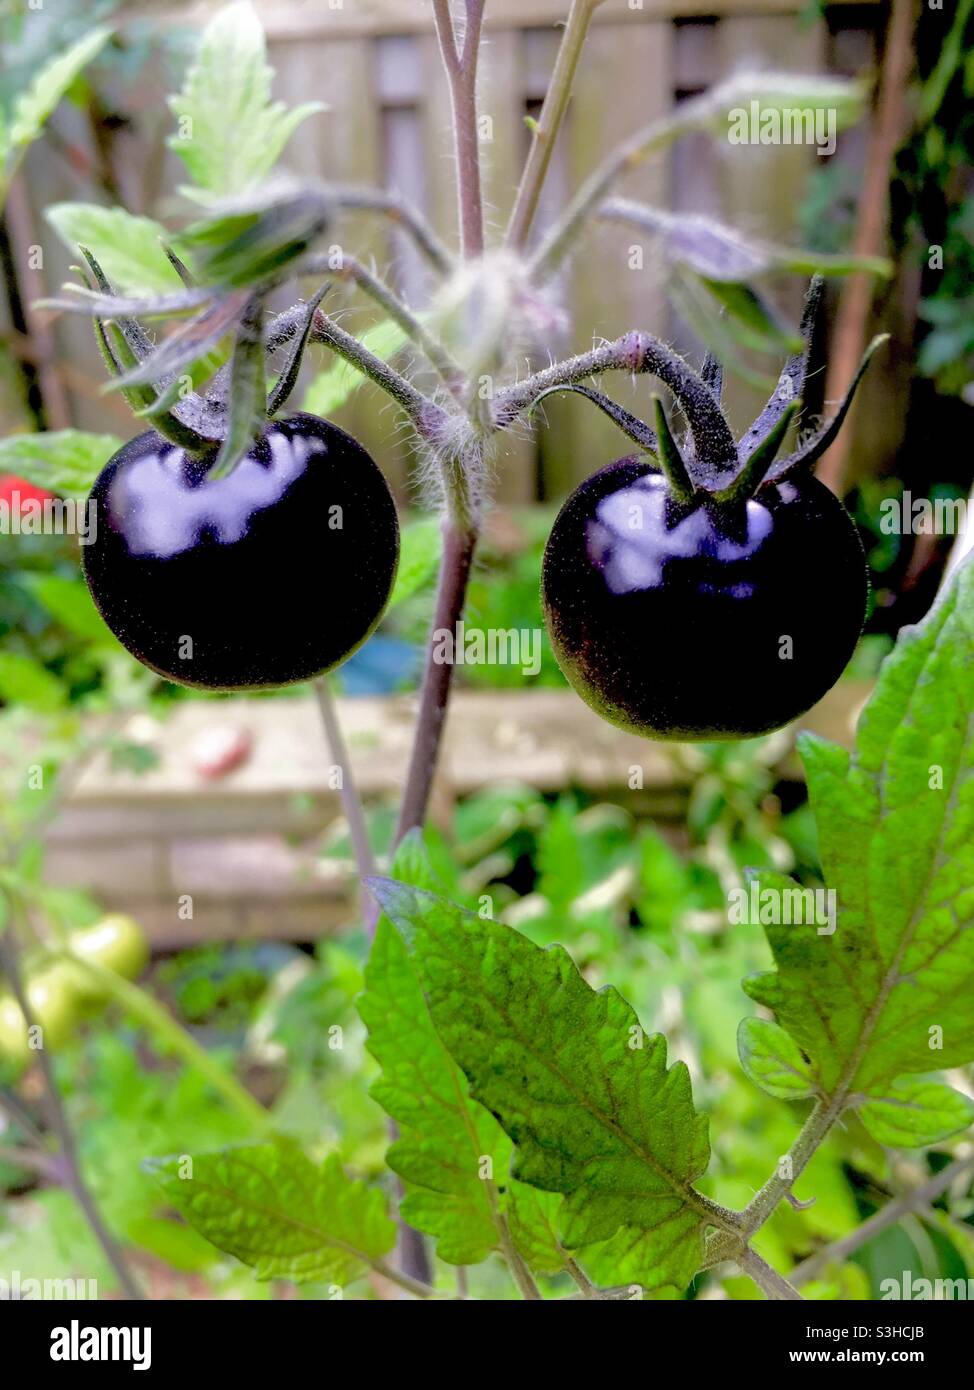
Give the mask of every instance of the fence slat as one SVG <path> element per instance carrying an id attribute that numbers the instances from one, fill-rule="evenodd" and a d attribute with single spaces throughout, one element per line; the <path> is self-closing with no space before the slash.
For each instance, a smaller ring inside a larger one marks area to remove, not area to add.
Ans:
<path id="1" fill-rule="evenodd" d="M 668 110 L 671 104 L 672 26 L 666 21 L 646 20 L 637 28 L 623 30 L 605 24 L 592 33 L 572 98 L 567 135 L 570 181 L 574 187 L 614 145 L 637 126 Z M 575 331 L 570 346 L 575 350 L 587 350 L 593 338 L 613 338 L 634 327 L 664 334 L 665 302 L 651 242 L 625 227 L 592 224 L 570 268 L 570 301 Z M 613 424 L 581 398 L 567 397 L 553 401 L 547 413 L 555 437 L 543 446 L 545 485 L 549 495 L 561 495 L 599 466 L 633 449 Z M 627 196 L 665 206 L 668 181 L 666 161 L 658 160 L 642 165 L 619 187 Z M 622 373 L 614 373 L 602 383 L 609 395 L 644 419 L 649 417 L 650 382 L 642 377 L 635 384 Z M 639 102 L 612 99 L 612 93 L 639 93 Z M 630 254 L 631 246 L 642 249 L 641 267 L 636 253 Z"/>
<path id="2" fill-rule="evenodd" d="M 315 37 L 428 32 L 431 24 L 428 0 L 257 0 L 257 9 L 268 32 L 276 38 L 299 41 Z M 634 6 L 627 0 L 605 0 L 594 15 L 595 24 L 641 23 L 644 19 L 695 16 L 702 12 L 719 17 L 732 14 L 795 14 L 799 8 L 795 0 L 706 0 L 704 12 L 701 0 L 641 0 Z M 570 0 L 490 0 L 485 15 L 485 29 L 540 27 L 564 22 Z M 172 22 L 199 28 L 222 0 L 206 0 L 189 8 L 175 9 L 164 16 Z M 871 8 L 879 6 L 881 0 L 833 0 L 840 7 L 863 4 Z"/>
<path id="3" fill-rule="evenodd" d="M 807 192 L 809 174 L 820 161 L 812 149 L 806 146 L 733 145 L 714 141 L 718 152 L 717 171 L 723 218 L 743 232 L 776 240 L 795 240 L 796 212 Z M 793 16 L 748 16 L 731 16 L 718 24 L 717 38 L 719 70 L 726 73 L 742 67 L 786 68 L 796 72 L 820 72 L 823 66 L 825 25 L 821 22 L 799 27 Z M 736 379 L 728 379 L 729 411 L 736 426 L 742 431 L 762 405 L 767 393 Z M 793 323 L 797 325 L 804 286 L 797 276 L 781 276 L 769 282 L 776 302 L 786 307 Z M 765 357 L 758 360 L 762 369 L 776 379 L 780 364 Z"/>
<path id="4" fill-rule="evenodd" d="M 368 38 L 330 39 L 312 45 L 274 44 L 270 45 L 270 60 L 276 71 L 275 92 L 292 105 L 312 98 L 328 102 L 328 112 L 311 118 L 287 147 L 284 163 L 297 171 L 341 183 L 383 184 L 380 106 L 375 94 L 373 43 Z M 356 436 L 377 459 L 400 496 L 404 491 L 403 453 L 396 442 L 397 423 L 384 395 L 369 384 L 362 386 L 336 414 L 336 422 Z M 328 238 L 367 263 L 373 258 L 384 268 L 389 259 L 389 241 L 380 221 L 365 214 L 344 215 Z M 329 297 L 331 304 L 351 306 L 345 321 L 353 332 L 375 319 L 376 313 L 368 299 L 337 286 Z M 310 353 L 312 369 L 326 370 L 336 359 L 320 349 Z"/>

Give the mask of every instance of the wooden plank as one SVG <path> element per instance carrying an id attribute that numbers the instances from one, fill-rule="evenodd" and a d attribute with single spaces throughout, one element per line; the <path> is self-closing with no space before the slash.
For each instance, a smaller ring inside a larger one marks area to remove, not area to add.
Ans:
<path id="1" fill-rule="evenodd" d="M 722 142 L 716 145 L 719 152 L 717 167 L 723 219 L 746 234 L 792 243 L 796 241 L 796 211 L 806 192 L 809 175 L 820 160 L 812 148 L 805 146 L 732 145 Z M 789 16 L 734 17 L 721 21 L 717 36 L 720 70 L 725 73 L 741 67 L 785 68 L 794 72 L 818 72 L 824 68 L 825 24 L 820 21 L 801 27 Z M 725 373 L 725 402 L 736 433 L 743 431 L 763 405 L 768 392 L 752 387 L 731 373 Z M 797 326 L 805 286 L 798 276 L 780 276 L 768 281 L 771 292 Z M 768 358 L 754 359 L 775 379 L 780 365 Z"/>
<path id="2" fill-rule="evenodd" d="M 566 138 L 572 188 L 635 126 L 671 108 L 672 25 L 665 21 L 647 19 L 633 30 L 603 25 L 592 33 L 570 106 Z M 592 224 L 577 252 L 569 272 L 573 350 L 585 350 L 601 338 L 612 339 L 635 327 L 665 335 L 665 305 L 658 256 L 650 238 L 628 227 Z M 599 466 L 634 449 L 611 422 L 583 399 L 568 396 L 552 402 L 547 414 L 557 432 L 557 447 L 543 445 L 547 494 L 561 496 Z M 666 207 L 668 203 L 667 162 L 658 159 L 642 165 L 619 184 L 619 194 Z M 641 418 L 650 419 L 651 379 L 642 376 L 634 382 L 623 373 L 614 373 L 602 383 L 607 393 Z M 615 91 L 639 94 L 638 117 L 631 102 L 606 100 L 606 77 L 609 73 Z"/>
<path id="3" fill-rule="evenodd" d="M 514 200 L 530 137 L 524 121 L 526 101 L 525 47 L 520 33 L 513 29 L 489 31 L 482 55 L 480 90 L 480 111 L 489 121 L 489 138 L 482 141 L 484 197 L 488 243 L 499 244 Z M 510 505 L 535 501 L 538 454 L 537 438 L 532 430 L 520 429 L 506 432 L 497 439 L 493 467 L 496 481 L 494 494 L 498 502 Z"/>
<path id="4" fill-rule="evenodd" d="M 338 794 L 328 787 L 328 757 L 322 745 L 317 708 L 309 698 L 271 701 L 189 702 L 176 706 L 158 733 L 159 764 L 142 776 L 121 771 L 106 758 L 91 764 L 47 835 L 46 873 L 52 885 L 88 889 L 106 909 L 131 912 L 141 921 L 155 949 L 176 949 L 206 940 L 251 939 L 313 940 L 355 920 L 356 876 L 352 863 L 321 857 L 322 834 L 341 833 Z M 491 785 L 519 782 L 553 794 L 574 786 L 621 803 L 659 823 L 678 825 L 685 819 L 690 775 L 680 748 L 636 738 L 607 725 L 568 691 L 540 690 L 520 692 L 458 692 L 451 708 L 437 793 L 469 794 Z M 339 700 L 338 705 L 361 791 L 369 802 L 399 793 L 415 709 L 411 698 Z M 199 731 L 215 720 L 248 728 L 255 738 L 252 758 L 217 783 L 199 779 L 188 754 Z M 799 725 L 849 747 L 855 721 L 870 689 L 865 682 L 842 682 Z M 784 742 L 779 776 L 800 779 L 801 771 L 790 740 Z M 632 769 L 642 769 L 643 789 L 630 791 Z M 192 918 L 184 918 L 186 894 L 192 901 Z"/>
<path id="5" fill-rule="evenodd" d="M 255 832 L 274 805 L 316 796 L 337 812 L 340 798 L 330 786 L 331 766 L 322 739 L 317 706 L 309 697 L 284 700 L 225 699 L 219 703 L 188 701 L 176 704 L 152 741 L 158 763 L 138 775 L 114 764 L 106 753 L 91 760 L 50 834 L 60 844 L 77 835 L 115 842 L 127 827 L 118 812 L 132 810 L 132 838 L 168 837 L 182 825 L 176 814 L 183 807 L 196 834 L 242 833 L 244 826 Z M 548 792 L 576 784 L 595 793 L 625 787 L 632 764 L 642 766 L 645 784 L 665 789 L 685 784 L 687 776 L 673 745 L 645 740 L 605 723 L 569 690 L 475 691 L 460 689 L 453 698 L 444 741 L 444 772 L 454 794 L 467 795 L 491 783 L 526 782 Z M 339 698 L 339 713 L 361 794 L 368 799 L 383 798 L 400 790 L 409 754 L 416 704 L 413 696 Z M 252 754 L 239 768 L 214 781 L 199 776 L 191 751 L 201 732 L 216 725 L 244 728 L 253 738 Z M 800 726 L 849 745 L 854 720 L 870 688 L 866 682 L 844 681 L 800 722 Z M 241 809 L 240 819 L 224 824 L 221 819 L 232 804 Z"/>
<path id="6" fill-rule="evenodd" d="M 425 175 L 427 198 L 424 210 L 436 230 L 450 248 L 458 247 L 458 223 L 450 93 L 436 38 L 431 32 L 418 39 L 419 77 L 422 90 L 421 111 L 426 158 Z"/>
<path id="7" fill-rule="evenodd" d="M 268 33 L 278 40 L 302 41 L 310 37 L 343 37 L 382 33 L 423 33 L 432 30 L 431 10 L 426 0 L 257 0 L 257 8 Z M 737 14 L 794 15 L 803 12 L 799 0 L 643 0 L 634 8 L 625 0 L 605 0 L 595 14 L 595 24 L 639 24 L 647 19 L 708 15 L 720 17 Z M 485 29 L 526 28 L 562 23 L 567 13 L 568 0 L 490 0 L 485 15 Z M 159 21 L 199 28 L 219 5 L 220 0 L 207 0 L 192 6 L 160 12 Z M 129 5 L 122 19 L 145 21 L 141 7 Z M 837 5 L 879 4 L 881 0 L 834 0 Z"/>
<path id="8" fill-rule="evenodd" d="M 366 38 L 337 38 L 325 35 L 313 45 L 275 44 L 270 45 L 270 61 L 276 72 L 274 92 L 292 105 L 311 99 L 327 100 L 329 111 L 311 118 L 288 146 L 285 163 L 301 173 L 342 183 L 383 185 L 381 113 L 375 94 L 373 44 Z M 355 436 L 376 457 L 401 499 L 405 494 L 405 464 L 398 438 L 399 424 L 384 395 L 367 383 L 336 413 L 336 422 Z M 367 214 L 345 214 L 329 234 L 328 240 L 368 263 L 373 256 L 383 268 L 389 260 L 389 241 L 381 219 Z M 372 305 L 360 295 L 337 288 L 331 296 L 332 305 L 348 304 L 353 310 L 344 321 L 351 332 L 359 331 L 378 317 Z M 308 373 L 326 369 L 337 359 L 322 349 L 311 349 Z"/>

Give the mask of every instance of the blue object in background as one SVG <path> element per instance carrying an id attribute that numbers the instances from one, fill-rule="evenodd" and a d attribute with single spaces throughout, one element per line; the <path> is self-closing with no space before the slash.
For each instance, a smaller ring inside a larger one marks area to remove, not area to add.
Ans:
<path id="1" fill-rule="evenodd" d="M 421 652 L 415 645 L 394 637 L 376 634 L 340 667 L 339 678 L 342 693 L 352 696 L 388 694 L 401 689 L 403 685 L 418 676 L 421 662 Z"/>

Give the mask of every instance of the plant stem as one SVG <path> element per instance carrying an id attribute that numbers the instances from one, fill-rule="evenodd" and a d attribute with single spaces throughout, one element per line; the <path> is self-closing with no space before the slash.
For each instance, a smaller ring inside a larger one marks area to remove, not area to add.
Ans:
<path id="1" fill-rule="evenodd" d="M 568 1296 L 564 1301 L 578 1301 L 590 1299 L 596 1301 L 626 1301 L 634 1299 L 633 1290 L 636 1286 L 631 1284 L 604 1288 L 592 1287 L 591 1292 L 582 1291 Z"/>
<path id="2" fill-rule="evenodd" d="M 447 517 L 443 525 L 443 552 L 430 639 L 423 679 L 418 720 L 395 836 L 396 845 L 409 830 L 424 823 L 439 752 L 453 673 L 453 663 L 437 661 L 434 656 L 436 648 L 434 633 L 444 629 L 454 634 L 463 612 L 467 585 L 478 535 L 474 528 L 460 529 Z"/>
<path id="3" fill-rule="evenodd" d="M 483 218 L 476 94 L 477 69 L 485 0 L 465 0 L 466 20 L 462 48 L 458 47 L 448 0 L 433 0 L 435 23 L 441 52 L 450 87 L 457 174 L 458 204 L 461 256 L 465 259 L 477 257 L 483 253 Z"/>
<path id="4" fill-rule="evenodd" d="M 314 688 L 324 728 L 326 741 L 331 758 L 341 773 L 340 797 L 360 878 L 372 877 L 377 871 L 369 838 L 361 799 L 354 781 L 351 762 L 338 717 L 329 680 L 326 675 L 314 681 Z"/>
<path id="5" fill-rule="evenodd" d="M 498 1225 L 502 1254 L 523 1299 L 527 1301 L 541 1301 L 541 1294 L 527 1265 L 514 1245 L 506 1220 L 502 1215 Z"/>
<path id="6" fill-rule="evenodd" d="M 36 1053 L 42 1073 L 51 1124 L 58 1137 L 63 1160 L 65 1183 L 78 1203 L 91 1230 L 113 1270 L 126 1297 L 131 1300 L 142 1300 L 143 1294 L 134 1278 L 120 1249 L 108 1228 L 82 1174 L 74 1136 L 58 1087 L 51 1058 L 46 1047 L 41 1046 Z M 36 1024 L 20 970 L 17 947 L 12 928 L 0 935 L 0 963 L 23 1015 L 26 1028 L 32 1029 Z"/>
<path id="7" fill-rule="evenodd" d="M 598 1291 L 574 1259 L 566 1256 L 565 1260 L 566 1270 L 579 1288 L 582 1298 L 589 1299 L 598 1297 Z"/>
<path id="8" fill-rule="evenodd" d="M 742 1271 L 748 1274 L 767 1296 L 770 1301 L 802 1301 L 802 1295 L 785 1279 L 779 1274 L 750 1247 L 746 1247 L 734 1257 Z"/>
<path id="9" fill-rule="evenodd" d="M 397 402 L 409 416 L 418 432 L 425 438 L 435 423 L 446 420 L 446 413 L 430 399 L 386 363 L 372 353 L 354 337 L 346 332 L 330 317 L 318 309 L 310 337 L 315 341 L 323 343 L 373 381 Z"/>
<path id="10" fill-rule="evenodd" d="M 959 1177 L 969 1174 L 974 1167 L 974 1153 L 957 1159 L 916 1189 L 886 1204 L 856 1230 L 820 1250 L 797 1266 L 792 1272 L 790 1282 L 795 1285 L 809 1282 L 830 1264 L 841 1262 L 886 1229 L 911 1212 L 922 1209 L 942 1195 Z"/>
<path id="11" fill-rule="evenodd" d="M 381 1260 L 372 1261 L 371 1266 L 379 1275 L 407 1291 L 416 1297 L 424 1299 L 436 1296 L 436 1290 L 427 1282 L 417 1279 L 402 1271 L 398 1270 Z"/>
<path id="12" fill-rule="evenodd" d="M 328 195 L 340 206 L 349 210 L 379 211 L 406 231 L 429 263 L 439 275 L 446 276 L 454 269 L 455 263 L 453 256 L 418 210 L 394 193 L 367 187 L 337 185 L 328 189 Z"/>
<path id="13" fill-rule="evenodd" d="M 545 236 L 531 260 L 531 273 L 536 278 L 548 276 L 554 271 L 571 248 L 583 223 L 619 177 L 642 162 L 651 154 L 697 126 L 702 118 L 713 111 L 713 101 L 705 94 L 682 104 L 677 112 L 653 121 L 617 146 L 583 183 L 562 216 Z"/>
<path id="14" fill-rule="evenodd" d="M 328 256 L 310 257 L 302 267 L 302 272 L 330 274 L 353 281 L 381 307 L 389 317 L 401 327 L 408 337 L 418 345 L 441 379 L 455 396 L 460 396 L 463 380 L 463 372 L 444 347 L 429 331 L 422 322 L 382 279 L 363 265 L 356 257 L 345 255 L 340 270 L 328 265 Z"/>
<path id="15" fill-rule="evenodd" d="M 31 1115 L 14 1094 L 8 1088 L 4 1087 L 0 1089 L 0 1107 L 27 1137 L 36 1148 L 44 1149 L 44 1138 L 40 1131 L 35 1124 Z"/>
<path id="16" fill-rule="evenodd" d="M 573 0 L 557 55 L 554 70 L 546 93 L 517 192 L 506 234 L 507 243 L 518 250 L 526 245 L 558 134 L 564 119 L 578 66 L 594 11 L 603 0 Z"/>
<path id="17" fill-rule="evenodd" d="M 551 366 L 496 394 L 493 405 L 494 428 L 506 429 L 545 392 L 553 387 L 581 381 L 607 370 L 624 370 L 634 373 L 652 373 L 670 387 L 687 416 L 697 458 L 737 469 L 737 446 L 729 427 L 712 394 L 683 359 L 650 334 L 634 330 L 615 340 Z"/>
<path id="18" fill-rule="evenodd" d="M 784 1163 L 780 1165 L 790 1176 L 782 1176 L 777 1168 L 741 1214 L 744 1237 L 748 1239 L 760 1228 L 773 1212 L 778 1203 L 793 1186 L 844 1107 L 846 1093 L 840 1092 L 828 1102 L 819 1101 L 809 1115 Z"/>
<path id="19" fill-rule="evenodd" d="M 35 1173 L 57 1183 L 61 1181 L 62 1175 L 60 1166 L 54 1156 L 44 1151 L 34 1148 L 0 1145 L 0 1161 Z"/>
<path id="20" fill-rule="evenodd" d="M 343 735 L 327 677 L 322 677 L 313 683 L 323 723 L 326 741 L 332 760 L 341 769 L 342 777 L 340 796 L 351 838 L 360 880 L 374 875 L 376 868 L 360 798 L 353 780 L 351 762 Z M 399 1219 L 399 1244 L 405 1270 L 402 1277 L 418 1282 L 429 1282 L 430 1266 L 423 1235 Z M 374 936 L 379 915 L 371 900 L 363 915 L 366 932 L 370 938 Z M 387 1127 L 391 1143 L 398 1139 L 398 1128 L 394 1120 L 388 1119 Z M 403 1192 L 402 1181 L 397 1178 L 397 1186 L 401 1198 Z"/>

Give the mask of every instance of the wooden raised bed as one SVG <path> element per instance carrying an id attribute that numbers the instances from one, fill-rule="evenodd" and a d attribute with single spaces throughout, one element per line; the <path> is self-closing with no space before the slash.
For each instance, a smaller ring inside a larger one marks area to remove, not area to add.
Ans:
<path id="1" fill-rule="evenodd" d="M 149 734 L 159 763 L 143 775 L 116 769 L 104 755 L 92 761 L 48 833 L 48 879 L 55 884 L 87 887 L 105 906 L 132 912 L 141 919 L 155 946 L 164 949 L 207 940 L 241 938 L 312 940 L 348 921 L 354 892 L 352 865 L 320 860 L 321 837 L 341 816 L 339 794 L 328 785 L 332 772 L 314 701 L 301 699 L 184 702 Z M 664 822 L 680 821 L 690 775 L 677 750 L 630 736 L 605 724 L 568 691 L 540 690 L 523 692 L 458 692 L 451 706 L 434 811 L 444 819 L 451 800 L 490 785 L 521 782 L 550 793 L 574 786 L 600 797 L 628 803 Z M 344 699 L 338 705 L 359 789 L 367 801 L 396 798 L 403 783 L 415 709 L 411 697 Z M 240 767 L 218 779 L 202 778 L 194 765 L 194 748 L 202 732 L 215 726 L 244 728 L 252 739 L 252 753 Z M 840 742 L 848 743 L 868 686 L 844 681 L 801 724 Z M 642 791 L 629 790 L 632 768 L 642 769 Z M 795 775 L 794 760 L 786 751 L 782 775 Z M 145 716 L 138 716 L 138 736 L 145 738 Z M 192 901 L 192 918 L 186 916 L 187 894 Z"/>

